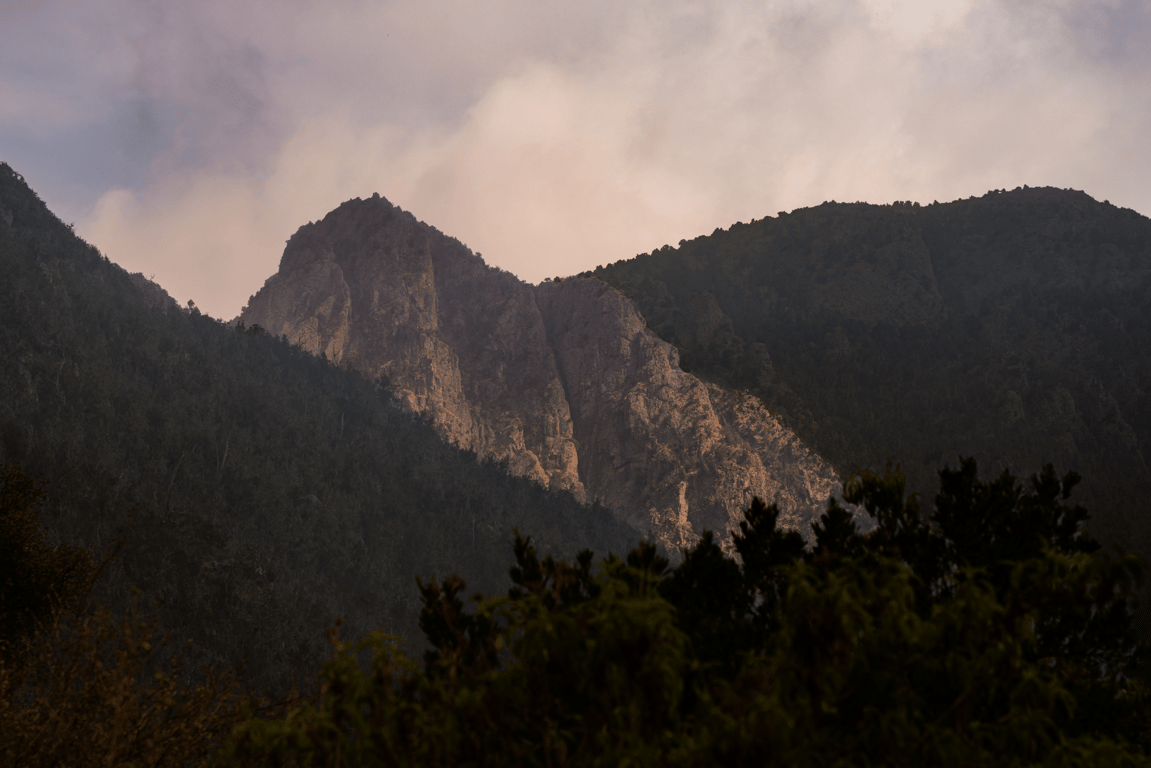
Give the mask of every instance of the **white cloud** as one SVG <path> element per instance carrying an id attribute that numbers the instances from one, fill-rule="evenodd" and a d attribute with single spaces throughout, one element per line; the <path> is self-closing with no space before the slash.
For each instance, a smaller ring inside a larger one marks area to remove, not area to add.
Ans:
<path id="1" fill-rule="evenodd" d="M 888 33 L 903 46 L 912 47 L 930 43 L 939 43 L 957 26 L 961 24 L 976 5 L 978 0 L 862 0 L 872 26 Z"/>

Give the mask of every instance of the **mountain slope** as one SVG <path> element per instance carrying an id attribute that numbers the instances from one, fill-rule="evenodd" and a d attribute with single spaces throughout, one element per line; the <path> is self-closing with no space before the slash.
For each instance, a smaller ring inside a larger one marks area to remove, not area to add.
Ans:
<path id="1" fill-rule="evenodd" d="M 1150 475 L 1146 461 L 1151 442 L 1151 219 L 1070 190 L 1025 188 L 944 204 L 827 204 L 745 224 L 597 269 L 591 274 L 618 287 L 638 304 L 654 330 L 680 350 L 685 366 L 705 379 L 753 391 L 841 473 L 883 466 L 887 459 L 899 461 L 913 491 L 933 489 L 937 468 L 961 455 L 974 455 L 982 468 L 1008 467 L 1025 476 L 1047 461 L 1085 477 L 1076 497 L 1094 514 L 1088 528 L 1101 540 L 1151 555 Z"/>
<path id="2" fill-rule="evenodd" d="M 534 538 L 542 549 L 569 557 L 584 547 L 623 554 L 639 537 L 605 510 L 508 474 L 501 467 L 445 444 L 431 427 L 393 404 L 388 389 L 271 336 L 231 329 L 206 316 L 178 311 L 156 286 L 144 286 L 72 234 L 7 165 L 0 164 L 0 387 L 0 462 L 15 461 L 47 482 L 48 502 L 42 513 L 53 539 L 67 544 L 106 547 L 133 514 L 121 567 L 110 575 L 111 600 L 122 609 L 136 585 L 146 609 L 158 598 L 161 624 L 178 638 L 194 638 L 192 661 L 239 665 L 247 657 L 246 683 L 264 689 L 286 683 L 289 666 L 311 673 L 330 655 L 324 633 L 341 614 L 348 619 L 347 637 L 381 628 L 420 641 L 416 578 L 461 574 L 472 588 L 494 595 L 507 589 L 513 525 Z"/>

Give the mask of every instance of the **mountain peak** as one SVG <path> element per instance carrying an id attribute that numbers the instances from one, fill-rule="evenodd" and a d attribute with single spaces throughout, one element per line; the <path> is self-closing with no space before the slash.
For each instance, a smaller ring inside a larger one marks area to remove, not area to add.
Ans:
<path id="1" fill-rule="evenodd" d="M 510 471 L 585 500 L 598 500 L 672 551 L 692 544 L 705 527 L 726 535 L 754 495 L 780 502 L 784 520 L 806 533 L 839 483 L 834 473 L 759 406 L 681 370 L 675 349 L 652 334 L 635 305 L 617 290 L 597 280 L 571 279 L 532 286 L 486 263 L 462 244 L 381 198 L 348 200 L 319 221 L 301 228 L 286 246 L 277 277 L 252 299 L 241 318 L 373 377 L 386 377 L 406 408 L 427 415 L 445 440 L 506 464 Z"/>

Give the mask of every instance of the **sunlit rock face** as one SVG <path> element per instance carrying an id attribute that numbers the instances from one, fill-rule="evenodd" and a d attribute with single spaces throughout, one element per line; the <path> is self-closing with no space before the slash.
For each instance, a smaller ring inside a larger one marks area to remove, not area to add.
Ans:
<path id="1" fill-rule="evenodd" d="M 649 330 L 632 301 L 606 283 L 589 279 L 569 279 L 537 286 L 536 294 L 553 354 L 566 389 L 579 453 L 580 477 L 592 495 L 670 548 L 688 546 L 706 529 L 723 532 L 736 528 L 744 510 L 754 496 L 779 503 L 784 524 L 808 534 L 810 521 L 825 509 L 828 498 L 840 485 L 833 471 L 773 418 L 756 398 L 706 383 L 680 369 L 678 351 Z"/>
<path id="2" fill-rule="evenodd" d="M 444 439 L 492 459 L 506 461 L 509 471 L 588 501 L 597 499 L 670 550 L 691 545 L 705 528 L 725 533 L 734 527 L 753 495 L 779 503 L 784 523 L 806 535 L 840 483 L 828 465 L 798 442 L 755 398 L 706 383 L 680 369 L 677 350 L 650 331 L 633 303 L 617 290 L 596 279 L 569 279 L 533 287 L 486 263 L 462 245 L 379 197 L 346 202 L 319 222 L 302 226 L 287 244 L 279 270 L 249 302 L 240 319 L 371 376 L 386 376 L 404 406 L 429 417 Z"/>
<path id="3" fill-rule="evenodd" d="M 279 270 L 250 301 L 240 318 L 246 325 L 257 324 L 339 364 L 349 366 L 371 376 L 387 376 L 404 406 L 429 416 L 444 439 L 483 456 L 506 461 L 510 471 L 585 499 L 569 412 L 531 287 L 509 274 L 490 268 L 459 242 L 423 225 L 382 198 L 346 202 L 319 222 L 301 227 L 287 244 Z"/>

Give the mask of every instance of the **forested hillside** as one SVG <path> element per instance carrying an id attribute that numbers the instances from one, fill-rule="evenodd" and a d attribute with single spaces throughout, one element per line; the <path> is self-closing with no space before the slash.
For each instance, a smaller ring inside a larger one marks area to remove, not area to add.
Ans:
<path id="1" fill-rule="evenodd" d="M 1049 461 L 1083 475 L 1080 500 L 1093 512 L 1087 528 L 1107 545 L 1120 543 L 1144 556 L 1151 554 L 1150 474 L 1145 460 L 1151 447 L 1151 219 L 1072 190 L 1019 188 L 941 205 L 830 203 L 745 223 L 587 273 L 618 286 L 638 303 L 652 329 L 680 349 L 684 366 L 704 378 L 752 391 L 845 477 L 862 468 L 882 468 L 889 458 L 901 463 L 910 489 L 931 496 L 940 467 L 972 454 L 982 467 L 1007 467 L 1027 475 Z"/>
<path id="2" fill-rule="evenodd" d="M 103 549 L 132 518 L 121 563 L 108 577 L 113 607 L 125 607 L 133 586 L 142 590 L 142 606 L 159 599 L 160 624 L 179 638 L 193 638 L 192 666 L 208 661 L 238 666 L 247 657 L 246 684 L 263 689 L 283 687 L 290 667 L 313 673 L 328 655 L 325 632 L 339 615 L 347 618 L 348 633 L 361 636 L 377 628 L 408 637 L 419 647 L 417 579 L 458 573 L 489 594 L 505 591 L 514 525 L 551 551 L 571 555 L 585 547 L 622 553 L 635 545 L 636 534 L 601 507 L 585 506 L 446 445 L 429 426 L 394 406 L 385 384 L 366 380 L 253 328 L 230 328 L 207 316 L 173 307 L 155 287 L 143 293 L 129 275 L 60 223 L 11 167 L 0 163 L 0 441 L 0 463 L 18 462 L 25 472 L 47 482 L 47 502 L 41 511 L 53 541 Z"/>

